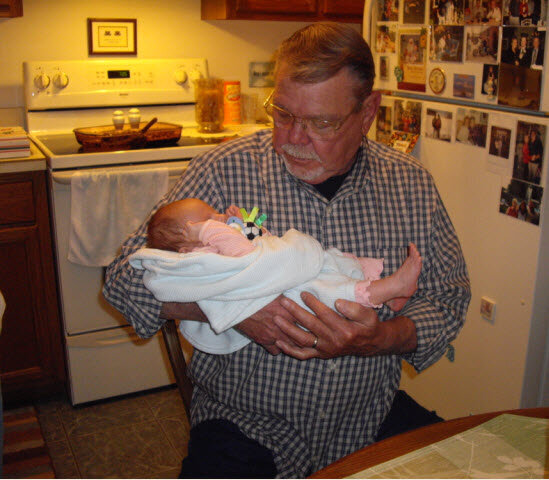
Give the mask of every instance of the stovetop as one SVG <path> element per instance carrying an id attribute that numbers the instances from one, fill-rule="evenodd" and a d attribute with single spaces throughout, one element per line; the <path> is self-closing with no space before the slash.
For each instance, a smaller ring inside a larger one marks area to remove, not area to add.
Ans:
<path id="1" fill-rule="evenodd" d="M 52 170 L 63 170 L 153 162 L 166 162 L 182 160 L 188 160 L 213 148 L 221 143 L 246 135 L 267 127 L 266 125 L 255 124 L 251 125 L 228 125 L 222 133 L 203 135 L 197 133 L 196 128 L 184 127 L 179 141 L 172 145 L 164 145 L 159 147 L 99 152 L 85 152 L 77 141 L 73 132 L 30 132 L 30 137 L 45 155 L 48 167 Z"/>
<path id="2" fill-rule="evenodd" d="M 77 141 L 73 133 L 62 133 L 60 134 L 42 134 L 36 135 L 36 139 L 44 145 L 54 157 L 79 154 L 85 154 L 96 153 L 100 154 L 108 152 L 103 152 L 84 149 Z M 215 145 L 237 137 L 238 135 L 227 131 L 227 134 L 222 136 L 181 136 L 179 140 L 172 144 L 165 145 L 156 148 L 165 148 L 190 147 L 208 145 Z M 147 150 L 156 149 L 154 147 L 146 147 L 142 150 Z M 134 151 L 140 149 L 132 149 Z"/>

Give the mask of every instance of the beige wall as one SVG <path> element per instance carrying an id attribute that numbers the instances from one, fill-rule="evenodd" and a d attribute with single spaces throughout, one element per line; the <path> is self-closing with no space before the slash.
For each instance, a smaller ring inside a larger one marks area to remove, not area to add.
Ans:
<path id="1" fill-rule="evenodd" d="M 22 124 L 24 102 L 22 86 L 22 62 L 28 60 L 71 60 L 88 58 L 87 35 L 87 18 L 137 18 L 138 58 L 206 57 L 211 75 L 230 80 L 240 80 L 242 90 L 262 93 L 262 89 L 248 89 L 248 67 L 250 61 L 268 61 L 280 41 L 305 23 L 296 22 L 232 21 L 200 21 L 200 0 L 88 0 L 24 0 L 24 17 L 0 20 L 0 125 Z"/>

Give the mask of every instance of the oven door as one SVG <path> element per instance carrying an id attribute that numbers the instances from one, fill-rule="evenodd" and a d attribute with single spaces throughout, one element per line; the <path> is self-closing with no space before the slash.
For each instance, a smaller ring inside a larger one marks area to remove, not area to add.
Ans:
<path id="1" fill-rule="evenodd" d="M 71 178 L 75 171 L 51 171 L 51 190 L 53 195 L 54 227 L 56 242 L 61 301 L 63 312 L 65 334 L 69 336 L 129 325 L 121 314 L 106 302 L 102 295 L 102 289 L 105 269 L 101 267 L 91 267 L 75 264 L 68 260 L 71 207 Z M 125 165 L 114 167 L 108 167 L 108 171 L 113 171 L 165 167 L 169 168 L 170 181 L 169 186 L 174 184 L 187 167 L 189 161 L 176 161 L 163 163 L 131 165 Z M 91 172 L 100 172 L 103 168 L 92 168 Z"/>

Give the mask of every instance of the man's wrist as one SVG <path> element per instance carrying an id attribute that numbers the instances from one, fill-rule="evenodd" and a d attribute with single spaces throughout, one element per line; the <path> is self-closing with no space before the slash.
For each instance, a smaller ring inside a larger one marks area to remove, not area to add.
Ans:
<path id="1" fill-rule="evenodd" d="M 207 322 L 207 318 L 200 308 L 197 303 L 188 303 L 166 302 L 162 304 L 162 306 L 159 317 L 165 319 L 191 320 Z"/>
<path id="2" fill-rule="evenodd" d="M 380 323 L 383 334 L 383 341 L 380 347 L 380 354 L 396 354 L 396 355 L 408 353 L 415 351 L 417 347 L 417 335 L 414 322 L 410 318 L 403 316 L 398 316 Z"/>

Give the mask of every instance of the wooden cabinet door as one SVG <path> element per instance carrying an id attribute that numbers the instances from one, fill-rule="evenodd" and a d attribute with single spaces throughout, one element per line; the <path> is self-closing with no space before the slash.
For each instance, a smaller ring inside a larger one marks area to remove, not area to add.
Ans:
<path id="1" fill-rule="evenodd" d="M 329 16 L 346 16 L 357 17 L 362 20 L 365 0 L 319 0 L 321 3 L 321 10 L 324 15 Z"/>
<path id="2" fill-rule="evenodd" d="M 248 13 L 271 14 L 281 14 L 285 15 L 294 14 L 316 14 L 316 4 L 317 0 L 243 0 L 236 0 L 235 11 L 237 14 Z"/>
<path id="3" fill-rule="evenodd" d="M 323 20 L 331 20 L 345 22 L 362 23 L 362 16 L 364 0 L 201 0 L 201 20 L 233 20 L 237 19 L 258 20 L 301 21 L 311 22 Z"/>
<path id="4" fill-rule="evenodd" d="M 22 0 L 0 0 L 0 17 L 19 17 L 23 15 L 23 11 Z"/>
<path id="5" fill-rule="evenodd" d="M 42 307 L 45 303 L 42 287 L 38 235 L 36 226 L 0 230 L 0 288 L 6 301 L 6 309 L 3 320 L 3 327 L 0 339 L 0 370 L 2 374 L 2 388 L 7 391 L 25 377 L 25 381 L 36 381 L 49 374 L 49 334 L 46 327 L 48 323 L 47 313 Z"/>
<path id="6" fill-rule="evenodd" d="M 47 197 L 45 171 L 0 175 L 0 289 L 6 301 L 6 308 L 2 322 L 2 333 L 0 337 L 0 371 L 3 397 L 7 406 L 15 405 L 64 391 L 65 368 L 52 244 Z"/>

